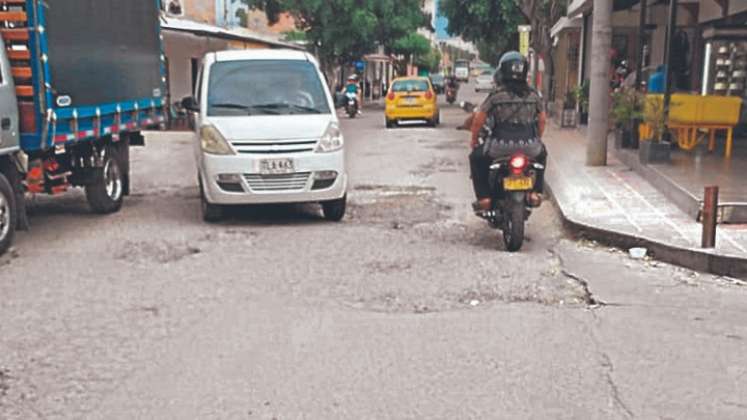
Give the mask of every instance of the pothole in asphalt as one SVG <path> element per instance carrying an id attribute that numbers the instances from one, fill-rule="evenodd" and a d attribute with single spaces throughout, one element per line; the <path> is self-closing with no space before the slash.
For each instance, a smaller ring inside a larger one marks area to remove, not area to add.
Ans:
<path id="1" fill-rule="evenodd" d="M 445 218 L 450 207 L 438 202 L 435 196 L 435 189 L 429 187 L 407 186 L 403 187 L 374 185 L 363 185 L 355 188 L 351 195 L 348 212 L 350 221 L 369 224 L 382 225 L 398 230 L 412 227 L 419 224 L 436 222 Z"/>
<path id="2" fill-rule="evenodd" d="M 456 139 L 433 144 L 428 141 L 420 141 L 420 143 L 426 143 L 428 144 L 427 148 L 438 150 L 465 150 L 465 157 L 468 152 L 468 143 L 466 139 Z"/>
<path id="3" fill-rule="evenodd" d="M 181 260 L 187 257 L 200 253 L 201 249 L 195 246 L 184 243 L 176 243 L 163 240 L 158 240 L 154 241 L 125 241 L 120 248 L 115 254 L 116 259 L 135 263 L 142 262 L 153 262 L 163 264 L 173 263 Z"/>
<path id="4" fill-rule="evenodd" d="M 10 389 L 10 383 L 12 379 L 11 374 L 10 376 L 10 371 L 4 368 L 0 368 L 0 400 L 5 397 Z"/>
<path id="5" fill-rule="evenodd" d="M 430 162 L 420 165 L 417 170 L 411 171 L 412 175 L 423 177 L 429 176 L 437 172 L 444 173 L 455 173 L 466 164 L 451 159 L 445 158 L 433 158 Z"/>
<path id="6" fill-rule="evenodd" d="M 148 197 L 174 197 L 189 200 L 199 199 L 199 188 L 196 186 L 170 185 L 156 187 L 139 189 L 131 194 L 131 197 L 135 198 Z"/>

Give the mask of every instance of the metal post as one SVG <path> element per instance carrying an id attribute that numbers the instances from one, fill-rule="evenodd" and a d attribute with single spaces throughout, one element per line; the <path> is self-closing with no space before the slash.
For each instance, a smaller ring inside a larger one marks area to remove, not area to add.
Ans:
<path id="1" fill-rule="evenodd" d="M 672 76 L 673 72 L 671 64 L 672 62 L 672 45 L 676 29 L 678 0 L 670 0 L 669 20 L 667 28 L 667 33 L 665 51 L 665 87 L 663 108 L 665 119 L 668 128 L 669 115 L 673 83 Z M 668 129 L 665 134 L 668 138 Z"/>
<path id="2" fill-rule="evenodd" d="M 718 209 L 718 198 L 719 188 L 716 186 L 710 186 L 705 188 L 704 197 L 704 202 L 702 214 L 702 248 L 714 248 L 716 243 L 716 233 Z"/>
<path id="3" fill-rule="evenodd" d="M 635 82 L 636 90 L 640 88 L 643 81 L 643 77 L 644 45 L 644 41 L 646 32 L 647 12 L 647 0 L 641 0 L 640 4 L 639 27 L 638 38 L 637 63 L 636 70 L 636 78 Z"/>
<path id="4" fill-rule="evenodd" d="M 703 74 L 701 90 L 701 95 L 705 96 L 709 94 L 710 78 L 710 69 L 712 50 L 712 42 L 708 41 L 705 47 L 704 59 Z"/>

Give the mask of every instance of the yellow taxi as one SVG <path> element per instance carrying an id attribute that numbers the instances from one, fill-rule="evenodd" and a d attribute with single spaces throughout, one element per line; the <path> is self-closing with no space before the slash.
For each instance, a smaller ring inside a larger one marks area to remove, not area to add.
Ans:
<path id="1" fill-rule="evenodd" d="M 387 94 L 385 111 L 386 127 L 390 128 L 402 121 L 425 121 L 431 126 L 437 126 L 440 122 L 440 112 L 437 100 L 437 96 L 429 79 L 425 77 L 402 77 L 394 80 L 391 85 Z"/>

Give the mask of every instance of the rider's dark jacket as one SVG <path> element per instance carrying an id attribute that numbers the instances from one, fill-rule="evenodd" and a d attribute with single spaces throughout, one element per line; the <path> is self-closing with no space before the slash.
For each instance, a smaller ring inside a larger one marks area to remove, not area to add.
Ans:
<path id="1" fill-rule="evenodd" d="M 539 119 L 544 107 L 542 99 L 537 91 L 525 85 L 511 86 L 499 85 L 490 95 L 481 106 L 480 110 L 486 114 L 487 118 L 480 135 L 483 141 L 484 154 L 493 158 L 512 154 L 517 151 L 522 151 L 531 158 L 538 156 L 543 150 L 539 129 Z"/>

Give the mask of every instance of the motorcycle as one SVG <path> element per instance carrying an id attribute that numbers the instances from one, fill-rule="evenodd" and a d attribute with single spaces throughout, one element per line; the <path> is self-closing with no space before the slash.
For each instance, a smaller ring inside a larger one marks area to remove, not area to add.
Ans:
<path id="1" fill-rule="evenodd" d="M 447 87 L 446 90 L 446 99 L 449 104 L 453 104 L 456 101 L 457 97 L 457 91 L 455 88 L 451 87 Z"/>
<path id="2" fill-rule="evenodd" d="M 346 111 L 349 117 L 350 118 L 354 118 L 357 116 L 359 107 L 358 103 L 358 99 L 356 93 L 349 92 L 345 94 L 347 100 L 346 103 Z"/>
<path id="3" fill-rule="evenodd" d="M 534 190 L 537 177 L 537 172 L 545 169 L 543 165 L 534 161 L 524 154 L 519 152 L 512 155 L 497 158 L 492 163 L 489 169 L 489 183 L 492 194 L 491 198 L 492 202 L 490 210 L 477 211 L 476 215 L 486 220 L 492 228 L 502 230 L 505 248 L 510 252 L 516 252 L 521 249 L 524 239 L 525 224 L 534 209 L 542 205 L 540 196 L 531 194 Z M 470 113 L 474 113 L 475 105 L 467 102 L 461 102 L 460 107 Z M 470 129 L 471 117 L 458 129 Z M 484 136 L 489 136 L 490 132 L 486 132 Z"/>

